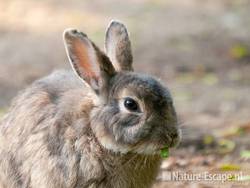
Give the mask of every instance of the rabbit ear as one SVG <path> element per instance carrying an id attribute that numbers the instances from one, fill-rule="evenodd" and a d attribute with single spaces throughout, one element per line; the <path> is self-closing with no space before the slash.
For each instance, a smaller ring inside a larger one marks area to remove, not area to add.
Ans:
<path id="1" fill-rule="evenodd" d="M 64 42 L 67 54 L 73 69 L 77 74 L 80 78 L 87 82 L 94 91 L 98 92 L 108 84 L 109 79 L 115 74 L 115 70 L 112 64 L 107 56 L 102 53 L 99 49 L 92 41 L 88 39 L 87 35 L 74 29 L 68 29 L 64 31 Z"/>
<path id="2" fill-rule="evenodd" d="M 112 21 L 109 26 L 106 32 L 105 45 L 106 54 L 107 54 L 114 66 L 117 71 L 133 71 L 132 63 L 133 59 L 132 54 L 131 45 L 127 30 L 125 26 L 121 23 L 117 21 Z"/>

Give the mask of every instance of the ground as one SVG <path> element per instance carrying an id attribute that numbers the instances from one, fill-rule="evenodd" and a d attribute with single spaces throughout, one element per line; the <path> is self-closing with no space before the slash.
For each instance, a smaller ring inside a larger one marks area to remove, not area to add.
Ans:
<path id="1" fill-rule="evenodd" d="M 250 181 L 250 96 L 250 0 L 242 0 L 129 0 L 125 1 L 105 0 L 101 1 L 95 0 L 87 1 L 45 0 L 40 1 L 30 0 L 0 0 L 0 115 L 5 113 L 12 99 L 18 91 L 26 87 L 36 79 L 48 74 L 56 69 L 65 68 L 70 68 L 62 42 L 62 33 L 65 28 L 76 27 L 88 34 L 99 46 L 103 46 L 103 41 L 105 28 L 111 19 L 118 19 L 123 21 L 129 29 L 133 47 L 135 69 L 140 72 L 152 74 L 162 79 L 172 93 L 179 119 L 179 123 L 183 130 L 183 140 L 178 148 L 170 152 L 170 157 L 164 161 L 155 187 L 249 187 Z M 236 174 L 242 173 L 245 181 L 236 181 L 236 177 L 230 177 L 231 181 L 222 183 L 221 181 L 177 181 L 169 180 L 169 174 L 175 172 L 200 174 L 205 172 L 223 174 L 229 173 Z"/>

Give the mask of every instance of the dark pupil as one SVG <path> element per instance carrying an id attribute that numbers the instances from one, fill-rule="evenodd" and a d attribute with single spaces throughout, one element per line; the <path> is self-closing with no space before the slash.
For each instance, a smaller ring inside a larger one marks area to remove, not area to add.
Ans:
<path id="1" fill-rule="evenodd" d="M 132 111 L 137 111 L 138 110 L 138 106 L 136 102 L 131 98 L 126 98 L 124 102 L 124 106 L 129 110 Z"/>

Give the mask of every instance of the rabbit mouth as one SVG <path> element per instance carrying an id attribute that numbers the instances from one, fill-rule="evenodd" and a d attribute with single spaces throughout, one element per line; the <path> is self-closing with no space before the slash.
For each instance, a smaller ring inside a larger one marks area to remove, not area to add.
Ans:
<path id="1" fill-rule="evenodd" d="M 170 144 L 166 144 L 162 145 L 164 144 L 154 143 L 149 143 L 141 145 L 140 146 L 136 148 L 135 152 L 141 154 L 151 155 L 160 154 L 162 149 L 175 147 L 175 145 Z"/>
<path id="2" fill-rule="evenodd" d="M 161 152 L 163 149 L 170 148 L 175 148 L 179 145 L 181 138 L 181 133 L 179 130 L 178 133 L 174 135 L 168 136 L 170 135 L 165 135 L 164 138 L 159 141 L 155 142 L 150 142 L 144 143 L 140 145 L 136 148 L 136 152 L 142 154 L 150 154 L 152 155 L 157 154 L 161 154 Z"/>
<path id="3" fill-rule="evenodd" d="M 150 143 L 152 144 L 144 144 L 136 148 L 135 153 L 144 154 L 150 155 L 155 154 L 157 154 L 160 150 L 159 151 L 159 146 L 156 144 Z"/>

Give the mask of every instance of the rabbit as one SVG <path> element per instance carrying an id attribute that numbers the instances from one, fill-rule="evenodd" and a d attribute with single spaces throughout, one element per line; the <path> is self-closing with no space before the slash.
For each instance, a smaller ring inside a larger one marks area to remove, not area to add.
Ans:
<path id="1" fill-rule="evenodd" d="M 7 188 L 122 188 L 148 188 L 152 186 L 158 173 L 161 162 L 160 152 L 162 148 L 171 148 L 177 145 L 180 140 L 180 131 L 172 98 L 168 89 L 157 79 L 145 74 L 133 72 L 133 59 L 130 39 L 125 25 L 119 21 L 112 21 L 108 27 L 105 39 L 105 54 L 84 33 L 74 29 L 66 29 L 63 35 L 66 52 L 73 70 L 59 70 L 44 78 L 38 80 L 21 92 L 14 100 L 8 112 L 1 121 L 0 128 L 0 188 Z"/>

